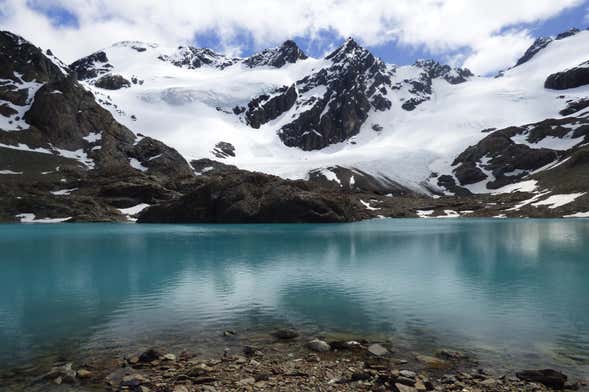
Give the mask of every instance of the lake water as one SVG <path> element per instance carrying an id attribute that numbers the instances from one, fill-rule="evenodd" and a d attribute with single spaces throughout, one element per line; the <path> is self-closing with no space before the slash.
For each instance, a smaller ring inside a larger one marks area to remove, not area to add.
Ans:
<path id="1" fill-rule="evenodd" d="M 380 220 L 338 225 L 159 225 L 103 224 L 0 225 L 0 368 L 28 365 L 44 357 L 93 355 L 111 350 L 122 353 L 156 344 L 210 345 L 222 351 L 221 332 L 227 328 L 251 333 L 289 325 L 311 334 L 332 331 L 388 337 L 399 344 L 426 351 L 441 347 L 461 349 L 477 354 L 482 363 L 522 366 L 554 366 L 580 376 L 589 376 L 589 220 L 407 220 Z"/>

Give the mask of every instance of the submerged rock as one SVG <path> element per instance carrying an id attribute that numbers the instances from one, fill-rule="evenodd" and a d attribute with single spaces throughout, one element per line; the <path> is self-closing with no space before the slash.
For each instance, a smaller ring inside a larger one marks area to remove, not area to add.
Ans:
<path id="1" fill-rule="evenodd" d="M 367 350 L 372 354 L 378 356 L 383 356 L 389 353 L 388 349 L 387 349 L 383 346 L 377 343 L 370 345 Z"/>
<path id="2" fill-rule="evenodd" d="M 279 329 L 272 333 L 273 336 L 281 340 L 289 340 L 297 338 L 299 335 L 299 333 L 292 329 Z"/>
<path id="3" fill-rule="evenodd" d="M 152 362 L 161 358 L 162 356 L 163 355 L 154 349 L 149 349 L 141 354 L 139 357 L 139 362 L 147 363 Z"/>
<path id="4" fill-rule="evenodd" d="M 521 380 L 531 382 L 537 382 L 547 386 L 551 388 L 559 389 L 563 389 L 568 378 L 566 375 L 558 371 L 551 369 L 542 369 L 540 370 L 526 370 L 516 373 L 516 376 Z"/>
<path id="5" fill-rule="evenodd" d="M 68 384 L 74 384 L 76 381 L 76 375 L 77 375 L 76 371 L 72 369 L 72 363 L 66 363 L 65 365 L 59 366 L 54 367 L 47 373 L 41 379 L 48 380 L 52 380 L 59 384 L 65 383 Z"/>

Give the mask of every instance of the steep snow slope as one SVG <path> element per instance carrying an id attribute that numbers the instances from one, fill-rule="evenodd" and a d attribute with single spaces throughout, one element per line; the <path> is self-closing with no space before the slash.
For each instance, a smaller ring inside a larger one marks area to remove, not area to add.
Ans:
<path id="1" fill-rule="evenodd" d="M 386 86 L 386 97 L 392 102 L 391 109 L 382 111 L 371 110 L 359 133 L 347 140 L 319 150 L 304 151 L 296 147 L 286 147 L 276 133 L 302 110 L 296 106 L 255 130 L 232 111 L 234 107 L 246 107 L 253 98 L 265 93 L 270 93 L 283 86 L 290 86 L 307 76 L 333 65 L 331 60 L 300 57 L 297 61 L 277 67 L 268 65 L 251 66 L 245 61 L 208 54 L 212 60 L 197 67 L 183 66 L 180 61 L 175 65 L 165 59 L 178 57 L 178 49 L 134 42 L 120 43 L 104 50 L 110 66 L 105 68 L 107 73 L 120 75 L 132 82 L 131 87 L 110 91 L 94 87 L 97 78 L 88 79 L 85 83 L 120 122 L 134 131 L 159 139 L 177 149 L 187 158 L 216 158 L 212 152 L 219 141 L 230 142 L 235 148 L 235 157 L 227 156 L 225 162 L 245 169 L 261 171 L 289 178 L 305 178 L 310 170 L 335 166 L 354 167 L 377 176 L 386 176 L 410 188 L 424 192 L 437 184 L 427 181 L 432 172 L 451 174 L 453 159 L 467 147 L 476 143 L 486 135 L 482 130 L 536 122 L 548 118 L 559 118 L 566 99 L 589 96 L 589 86 L 560 92 L 544 89 L 544 81 L 549 74 L 581 64 L 589 58 L 589 31 L 583 31 L 564 39 L 551 41 L 526 62 L 505 72 L 501 78 L 473 77 L 461 84 L 451 84 L 443 78 L 433 78 L 430 98 L 411 111 L 402 108 L 403 103 L 421 94 L 412 90 L 407 80 L 416 80 L 424 70 L 418 66 L 387 66 L 393 86 Z M 327 91 L 321 85 L 305 92 L 307 97 L 321 98 Z"/>

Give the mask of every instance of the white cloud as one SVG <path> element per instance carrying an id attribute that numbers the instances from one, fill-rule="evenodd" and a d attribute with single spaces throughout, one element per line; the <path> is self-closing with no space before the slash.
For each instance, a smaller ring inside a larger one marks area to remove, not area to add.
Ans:
<path id="1" fill-rule="evenodd" d="M 473 54 L 464 61 L 477 72 L 486 72 L 492 68 L 504 66 L 516 58 L 515 54 L 529 39 L 525 30 L 503 32 L 508 28 L 521 23 L 530 23 L 552 17 L 567 8 L 581 4 L 582 0 L 496 0 L 492 2 L 485 0 L 293 0 L 287 1 L 265 0 L 68 0 L 33 0 L 37 7 L 59 6 L 72 12 L 79 19 L 79 28 L 53 26 L 46 17 L 30 9 L 26 0 L 0 0 L 5 17 L 1 20 L 2 27 L 20 34 L 43 47 L 50 47 L 67 62 L 118 41 L 130 39 L 157 42 L 173 45 L 191 42 L 197 33 L 213 31 L 222 34 L 224 47 L 236 51 L 234 37 L 244 31 L 250 33 L 256 46 L 265 47 L 296 36 L 318 37 L 321 31 L 330 30 L 343 37 L 352 36 L 369 45 L 377 45 L 393 40 L 408 46 L 422 46 L 436 53 L 446 53 L 468 48 Z"/>
<path id="2" fill-rule="evenodd" d="M 531 44 L 534 40 L 530 36 L 527 31 L 515 31 L 489 37 L 481 42 L 477 42 L 473 47 L 473 53 L 465 59 L 463 65 L 468 68 L 474 70 L 478 73 L 482 74 L 486 74 L 497 70 L 504 69 L 514 64 L 516 59 L 520 57 Z"/>

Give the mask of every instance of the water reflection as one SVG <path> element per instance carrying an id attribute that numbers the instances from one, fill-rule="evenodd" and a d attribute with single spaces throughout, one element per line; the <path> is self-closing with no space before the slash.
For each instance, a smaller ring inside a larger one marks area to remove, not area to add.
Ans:
<path id="1" fill-rule="evenodd" d="M 163 226 L 109 225 L 0 226 L 0 360 L 6 364 L 29 361 L 38 354 L 63 350 L 95 350 L 166 339 L 203 340 L 226 328 L 253 329 L 288 323 L 311 331 L 342 330 L 384 334 L 415 345 L 446 345 L 476 349 L 482 357 L 494 352 L 549 364 L 561 360 L 580 373 L 586 372 L 589 349 L 589 224 L 583 221 L 527 220 L 476 220 L 458 221 L 392 220 L 343 225 Z"/>

